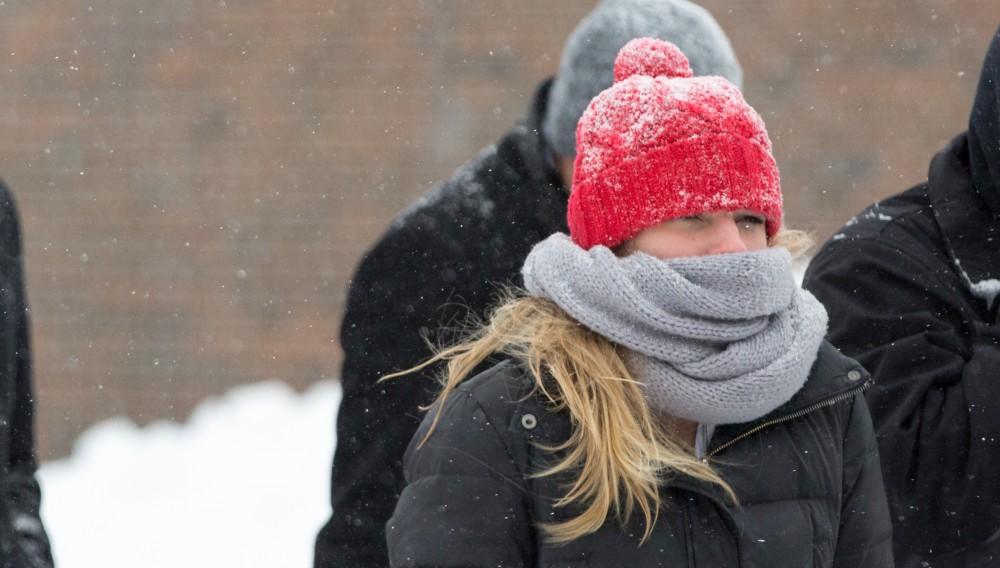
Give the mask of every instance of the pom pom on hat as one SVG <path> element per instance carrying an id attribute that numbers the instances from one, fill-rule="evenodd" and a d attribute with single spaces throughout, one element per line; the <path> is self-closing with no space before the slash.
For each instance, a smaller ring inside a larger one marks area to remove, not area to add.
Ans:
<path id="1" fill-rule="evenodd" d="M 654 77 L 681 78 L 691 78 L 693 74 L 688 59 L 677 46 L 668 42 L 651 38 L 638 38 L 630 41 L 621 49 L 615 61 L 614 74 L 616 83 L 635 75 Z"/>
<path id="2" fill-rule="evenodd" d="M 722 77 L 693 76 L 686 57 L 675 45 L 662 40 L 642 38 L 629 42 L 620 52 L 615 65 L 616 82 L 593 99 L 577 124 L 574 176 L 567 217 L 572 239 L 585 250 L 597 245 L 616 247 L 648 227 L 671 219 L 711 212 L 747 210 L 764 215 L 768 237 L 775 235 L 782 223 L 782 200 L 779 174 L 763 120 L 744 99 L 738 88 Z"/>

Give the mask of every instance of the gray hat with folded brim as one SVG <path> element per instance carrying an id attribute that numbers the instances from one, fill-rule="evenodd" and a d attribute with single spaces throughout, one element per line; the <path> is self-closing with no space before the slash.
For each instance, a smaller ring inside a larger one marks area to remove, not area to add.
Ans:
<path id="1" fill-rule="evenodd" d="M 686 0 L 602 0 L 578 25 L 567 40 L 558 72 L 551 89 L 543 125 L 543 135 L 550 146 L 558 155 L 575 156 L 575 135 L 577 122 L 592 99 L 613 83 L 613 67 L 618 51 L 629 41 L 638 37 L 652 37 L 673 42 L 687 57 L 695 75 L 715 75 L 724 77 L 738 87 L 742 86 L 742 71 L 728 38 L 711 14 L 703 8 Z"/>

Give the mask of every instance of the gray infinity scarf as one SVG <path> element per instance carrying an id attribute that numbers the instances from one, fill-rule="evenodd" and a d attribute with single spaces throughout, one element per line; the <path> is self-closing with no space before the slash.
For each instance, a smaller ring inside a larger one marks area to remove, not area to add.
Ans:
<path id="1" fill-rule="evenodd" d="M 762 417 L 790 399 L 803 386 L 827 329 L 827 312 L 814 296 L 795 285 L 788 251 L 777 247 L 755 252 L 689 257 L 661 260 L 640 252 L 620 258 L 605 246 L 581 249 L 566 234 L 556 233 L 534 247 L 521 270 L 525 286 L 532 295 L 550 299 L 586 327 L 627 348 L 626 365 L 643 386 L 650 406 L 675 417 L 706 424 L 744 423 Z"/>

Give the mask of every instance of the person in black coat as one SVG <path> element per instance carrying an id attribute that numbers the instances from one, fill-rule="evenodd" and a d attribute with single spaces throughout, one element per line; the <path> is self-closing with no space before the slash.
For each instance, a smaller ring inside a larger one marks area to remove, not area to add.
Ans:
<path id="1" fill-rule="evenodd" d="M 53 565 L 49 542 L 40 517 L 40 490 L 35 475 L 37 467 L 34 446 L 34 412 L 28 303 L 25 291 L 19 218 L 13 196 L 5 183 L 0 179 L 0 396 L 0 489 L 3 497 L 0 503 L 0 568 L 47 568 Z"/>
<path id="2" fill-rule="evenodd" d="M 870 416 L 859 391 L 871 385 L 870 376 L 861 366 L 825 343 L 804 387 L 793 399 L 769 415 L 745 425 L 718 427 L 709 450 L 718 461 L 718 472 L 741 499 L 735 508 L 720 488 L 690 479 L 675 479 L 662 491 L 662 510 L 648 542 L 641 543 L 644 527 L 636 518 L 624 529 L 609 521 L 596 532 L 563 546 L 544 542 L 531 521 L 549 514 L 549 519 L 566 518 L 571 511 L 553 505 L 571 479 L 566 476 L 539 478 L 532 475 L 550 457 L 543 449 L 566 441 L 572 427 L 566 414 L 552 414 L 550 404 L 539 396 L 531 372 L 513 361 L 501 363 L 456 388 L 440 416 L 439 429 L 424 448 L 417 447 L 431 426 L 428 419 L 418 431 L 405 457 L 407 476 L 416 487 L 405 491 L 388 528 L 392 567 L 484 566 L 691 566 L 716 568 L 734 566 L 836 566 L 846 568 L 891 567 L 891 530 Z"/>
<path id="3" fill-rule="evenodd" d="M 386 565 L 384 526 L 403 487 L 402 456 L 419 422 L 419 407 L 433 399 L 433 369 L 422 374 L 425 380 L 380 384 L 376 381 L 385 374 L 410 367 L 429 354 L 426 339 L 439 339 L 439 327 L 461 323 L 469 316 L 484 317 L 503 286 L 519 280 L 518 271 L 531 246 L 554 232 L 565 230 L 567 190 L 565 180 L 571 175 L 576 123 L 590 99 L 612 82 L 612 64 L 618 49 L 634 36 L 647 35 L 669 38 L 689 52 L 696 74 L 724 75 L 739 85 L 742 73 L 725 35 L 707 11 L 685 0 L 604 0 L 580 23 L 567 42 L 557 78 L 540 84 L 526 119 L 397 218 L 362 259 L 351 280 L 341 332 L 344 359 L 341 376 L 343 395 L 337 419 L 337 444 L 334 458 L 331 495 L 332 515 L 316 537 L 315 567 Z"/>
<path id="4" fill-rule="evenodd" d="M 1000 313 L 1000 42 L 1000 29 L 987 53 L 967 132 L 960 134 L 931 160 L 927 182 L 868 207 L 832 237 L 811 262 L 803 284 L 825 304 L 831 316 L 830 341 L 864 365 L 874 375 L 875 385 L 867 394 L 880 443 L 884 475 L 895 528 L 895 555 L 901 567 L 1000 566 Z"/>
<path id="5" fill-rule="evenodd" d="M 763 122 L 733 85 L 721 77 L 692 77 L 683 54 L 670 43 L 644 37 L 626 44 L 617 59 L 614 85 L 596 97 L 579 121 L 576 164 L 568 212 L 569 235 L 555 234 L 533 247 L 522 268 L 525 291 L 514 293 L 479 330 L 414 369 L 445 360 L 444 387 L 407 450 L 404 464 L 407 483 L 387 528 L 390 565 L 399 568 L 462 566 L 682 566 L 691 567 L 766 566 L 880 568 L 892 566 L 891 527 L 872 423 L 862 393 L 872 382 L 862 367 L 825 343 L 826 313 L 819 301 L 795 284 L 788 245 L 801 244 L 801 234 L 783 229 L 779 176 Z M 506 358 L 476 377 L 466 380 L 479 365 L 495 356 Z M 388 378 L 403 382 L 416 380 L 402 372 Z"/>

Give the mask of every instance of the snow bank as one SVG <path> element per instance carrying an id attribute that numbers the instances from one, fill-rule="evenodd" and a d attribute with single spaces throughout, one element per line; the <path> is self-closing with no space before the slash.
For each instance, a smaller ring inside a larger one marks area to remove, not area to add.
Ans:
<path id="1" fill-rule="evenodd" d="M 329 474 L 334 444 L 334 419 L 341 392 L 337 383 L 323 381 L 301 396 L 279 381 L 239 387 L 220 397 L 201 404 L 186 424 L 159 422 L 139 429 L 126 419 L 115 418 L 92 427 L 80 437 L 70 458 L 43 464 L 39 474 L 43 490 L 43 513 L 59 568 L 260 567 L 311 567 L 313 538 L 328 514 Z"/>

